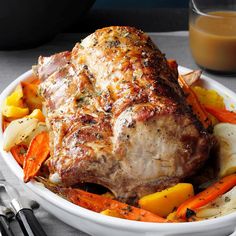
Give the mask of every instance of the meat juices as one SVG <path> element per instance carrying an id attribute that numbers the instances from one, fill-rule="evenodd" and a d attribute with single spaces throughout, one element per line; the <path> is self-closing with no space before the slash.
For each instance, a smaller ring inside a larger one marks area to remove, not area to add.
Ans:
<path id="1" fill-rule="evenodd" d="M 127 201 L 165 188 L 175 184 L 185 177 L 192 175 L 205 161 L 208 157 L 211 146 L 211 135 L 207 133 L 186 102 L 184 95 L 177 81 L 177 74 L 170 69 L 164 56 L 147 35 L 135 28 L 115 26 L 101 29 L 90 35 L 81 42 L 76 44 L 71 53 L 65 52 L 48 57 L 40 57 L 38 62 L 37 73 L 42 82 L 40 86 L 40 92 L 43 98 L 47 113 L 46 121 L 50 134 L 51 157 L 48 162 L 51 181 L 60 182 L 68 186 L 83 182 L 100 184 L 110 189 L 119 200 Z"/>

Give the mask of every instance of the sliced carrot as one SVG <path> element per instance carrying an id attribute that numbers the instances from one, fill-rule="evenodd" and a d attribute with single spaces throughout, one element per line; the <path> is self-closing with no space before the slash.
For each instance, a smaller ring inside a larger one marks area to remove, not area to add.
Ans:
<path id="1" fill-rule="evenodd" d="M 25 158 L 24 167 L 23 165 L 24 177 L 24 182 L 27 182 L 35 176 L 39 170 L 44 161 L 46 160 L 50 152 L 49 145 L 49 134 L 46 132 L 42 132 L 40 133 L 34 137 L 29 146 L 29 148 Z"/>
<path id="2" fill-rule="evenodd" d="M 5 130 L 10 123 L 11 122 L 4 120 L 6 119 L 3 119 L 2 128 L 4 132 Z"/>
<path id="3" fill-rule="evenodd" d="M 36 180 L 44 184 L 48 189 L 75 204 L 85 208 L 99 213 L 103 211 L 108 210 L 114 211 L 118 214 L 123 218 L 131 220 L 151 222 L 156 222 L 160 223 L 171 222 L 171 221 L 163 218 L 146 210 L 131 206 L 113 199 L 109 196 L 107 197 L 103 195 L 99 195 L 92 193 L 87 192 L 83 190 L 76 188 L 66 188 L 62 186 L 54 184 L 47 179 L 37 175 Z"/>
<path id="4" fill-rule="evenodd" d="M 79 189 L 65 188 L 60 190 L 62 191 L 61 192 L 67 199 L 75 204 L 90 210 L 97 212 L 101 212 L 108 209 L 113 211 L 113 210 L 117 212 L 121 217 L 126 219 L 139 221 L 152 222 L 157 222 L 162 223 L 167 222 L 167 220 L 157 215 L 143 209 L 137 208 L 110 198 L 95 194 L 84 191 Z"/>
<path id="5" fill-rule="evenodd" d="M 27 79 L 27 83 L 34 84 L 40 84 L 41 82 L 37 75 L 35 74 L 37 73 L 34 73 Z M 33 69 L 34 71 L 34 68 Z"/>
<path id="6" fill-rule="evenodd" d="M 36 77 L 29 83 L 39 85 L 41 82 L 39 78 L 37 77 Z"/>
<path id="7" fill-rule="evenodd" d="M 230 111 L 229 111 L 225 109 L 216 108 L 208 106 L 205 106 L 206 111 L 213 115 L 215 117 L 221 122 L 236 124 L 236 112 Z"/>
<path id="8" fill-rule="evenodd" d="M 187 103 L 192 107 L 193 111 L 197 116 L 205 128 L 208 128 L 210 125 L 211 127 L 211 121 L 209 118 L 205 109 L 201 104 L 199 101 L 197 96 L 193 90 L 191 89 L 182 76 L 179 76 L 178 81 L 184 92 L 187 96 Z"/>
<path id="9" fill-rule="evenodd" d="M 186 219 L 186 215 L 187 211 L 194 211 L 199 208 L 209 203 L 229 190 L 236 185 L 236 174 L 232 174 L 232 175 L 227 176 L 217 182 L 200 193 L 189 199 L 180 205 L 178 209 L 177 210 L 177 217 L 182 219 Z"/>
<path id="10" fill-rule="evenodd" d="M 10 150 L 14 158 L 18 163 L 21 166 L 23 166 L 24 161 L 26 152 L 27 152 L 27 146 L 23 144 L 18 144 L 20 145 L 17 145 L 11 148 Z"/>
<path id="11" fill-rule="evenodd" d="M 187 100 L 188 104 L 192 107 L 193 111 L 197 116 L 205 128 L 209 128 L 207 127 L 211 126 L 211 121 L 208 116 L 206 111 L 199 101 L 197 96 L 185 80 L 180 74 L 178 77 L 178 81 L 184 92 L 187 96 Z M 178 65 L 176 61 L 172 59 L 168 59 L 167 62 L 169 66 L 172 70 L 177 70 Z"/>

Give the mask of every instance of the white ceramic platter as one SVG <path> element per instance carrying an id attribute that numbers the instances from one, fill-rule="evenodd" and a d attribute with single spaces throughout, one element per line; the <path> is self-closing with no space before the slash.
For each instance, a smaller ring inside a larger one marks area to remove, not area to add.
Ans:
<path id="1" fill-rule="evenodd" d="M 32 181 L 24 185 L 27 191 L 30 191 L 35 200 L 39 202 L 41 206 L 61 220 L 66 223 L 89 234 L 99 236 L 147 236 L 175 236 L 179 236 L 190 235 L 194 236 L 198 235 L 217 236 L 227 235 L 236 236 L 234 232 L 236 225 L 236 212 L 225 216 L 214 219 L 197 222 L 185 223 L 167 223 L 163 224 L 159 223 L 151 223 L 132 221 L 111 217 L 96 213 L 81 207 L 75 205 L 58 196 L 47 189 L 37 182 Z M 232 107 L 232 103 L 236 105 L 236 94 L 219 83 L 203 75 L 201 82 L 203 83 L 204 87 L 214 89 L 224 96 L 225 102 L 228 108 Z M 16 175 L 20 182 L 22 182 L 23 176 L 22 170 L 16 162 L 11 154 L 3 151 L 2 146 L 3 137 L 2 130 L 0 130 L 0 150 L 3 158 L 12 172 Z M 28 79 L 32 75 L 32 71 L 30 70 L 19 77 L 14 81 L 4 90 L 0 96 L 0 107 L 4 100 L 14 89 L 20 82 Z M 181 75 L 190 71 L 189 69 L 182 67 L 178 67 Z M 0 115 L 0 127 L 2 127 L 2 118 Z"/>

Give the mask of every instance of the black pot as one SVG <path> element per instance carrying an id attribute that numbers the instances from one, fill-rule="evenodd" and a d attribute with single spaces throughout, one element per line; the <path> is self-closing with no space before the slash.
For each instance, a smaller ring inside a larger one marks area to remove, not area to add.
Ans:
<path id="1" fill-rule="evenodd" d="M 86 13 L 96 0 L 0 0 L 0 49 L 12 49 L 31 48 L 39 45 L 51 39 L 56 33 L 60 32 L 80 18 L 85 13 Z"/>

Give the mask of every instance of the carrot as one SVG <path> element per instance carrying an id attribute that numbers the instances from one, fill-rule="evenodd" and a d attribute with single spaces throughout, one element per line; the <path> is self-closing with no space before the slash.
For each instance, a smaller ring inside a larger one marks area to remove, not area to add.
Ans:
<path id="1" fill-rule="evenodd" d="M 23 144 L 18 144 L 20 145 L 17 145 L 11 148 L 10 150 L 14 158 L 20 166 L 23 166 L 24 161 L 26 152 L 27 152 L 27 146 Z"/>
<path id="2" fill-rule="evenodd" d="M 5 130 L 10 123 L 11 122 L 9 122 L 4 119 L 2 123 L 2 128 L 4 132 Z"/>
<path id="3" fill-rule="evenodd" d="M 108 197 L 87 192 L 83 190 L 74 188 L 67 188 L 52 183 L 47 179 L 37 175 L 36 180 L 44 184 L 46 188 L 57 194 L 61 195 L 62 197 L 75 204 L 85 208 L 99 213 L 105 210 L 110 210 L 115 212 L 123 218 L 131 220 L 136 220 L 150 222 L 160 222 L 158 223 L 171 222 L 161 217 L 146 210 L 134 207 L 124 203 L 118 201 L 111 198 L 110 196 Z"/>
<path id="4" fill-rule="evenodd" d="M 29 83 L 39 85 L 41 82 L 39 78 L 37 77 L 36 77 Z"/>
<path id="5" fill-rule="evenodd" d="M 183 90 L 187 96 L 187 103 L 192 107 L 193 111 L 197 116 L 205 128 L 208 128 L 210 125 L 211 127 L 211 122 L 204 107 L 201 104 L 198 99 L 197 96 L 193 90 L 191 89 L 182 76 L 179 76 L 178 81 Z"/>
<path id="6" fill-rule="evenodd" d="M 227 109 L 222 109 L 221 107 L 221 109 L 208 106 L 205 106 L 206 111 L 213 115 L 215 117 L 221 122 L 236 124 L 236 112 L 225 110 Z"/>
<path id="7" fill-rule="evenodd" d="M 178 77 L 178 81 L 184 92 L 187 96 L 187 100 L 188 104 L 192 107 L 193 111 L 197 116 L 202 123 L 205 128 L 209 128 L 207 127 L 211 126 L 211 121 L 208 116 L 207 113 L 204 108 L 199 101 L 197 96 L 185 80 L 180 74 Z M 175 60 L 171 59 L 170 58 L 167 62 L 169 66 L 172 70 L 177 70 L 178 66 L 178 65 Z"/>
<path id="8" fill-rule="evenodd" d="M 101 212 L 108 209 L 116 211 L 123 218 L 131 220 L 150 222 L 157 222 L 161 223 L 168 222 L 167 220 L 161 217 L 146 210 L 135 207 L 129 205 L 110 198 L 95 194 L 91 193 L 79 189 L 65 188 L 64 188 L 59 191 L 67 198 L 67 199 L 75 204 L 90 210 L 97 212 Z"/>
<path id="9" fill-rule="evenodd" d="M 23 167 L 24 175 L 24 182 L 27 182 L 35 176 L 39 170 L 44 161 L 46 160 L 50 152 L 49 145 L 49 134 L 46 132 L 41 132 L 33 138 L 29 146 L 29 148 L 26 154 L 26 155 Z"/>
<path id="10" fill-rule="evenodd" d="M 177 217 L 179 218 L 186 219 L 187 217 L 186 215 L 188 211 L 194 211 L 199 208 L 209 203 L 229 190 L 236 185 L 236 174 L 232 174 L 232 175 L 227 176 L 215 183 L 214 184 L 198 194 L 181 204 L 177 210 Z"/>

